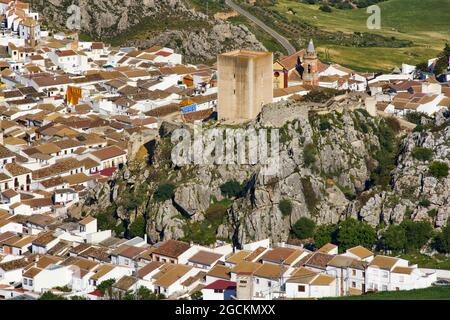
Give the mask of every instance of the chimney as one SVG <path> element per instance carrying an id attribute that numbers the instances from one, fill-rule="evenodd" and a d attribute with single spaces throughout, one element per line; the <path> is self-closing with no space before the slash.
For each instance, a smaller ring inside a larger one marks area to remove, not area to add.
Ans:
<path id="1" fill-rule="evenodd" d="M 148 238 L 147 234 L 144 234 L 144 240 L 147 244 L 148 242 Z"/>

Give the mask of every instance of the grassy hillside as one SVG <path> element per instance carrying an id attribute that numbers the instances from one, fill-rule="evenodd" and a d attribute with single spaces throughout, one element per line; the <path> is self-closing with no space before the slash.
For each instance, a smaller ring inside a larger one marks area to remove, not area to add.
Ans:
<path id="1" fill-rule="evenodd" d="M 366 22 L 369 15 L 365 9 L 341 10 L 333 8 L 331 13 L 324 12 L 319 9 L 319 5 L 310 5 L 291 0 L 278 0 L 272 5 L 265 1 L 264 10 L 268 11 L 272 10 L 292 24 L 304 24 L 317 27 L 322 31 L 335 32 L 342 32 L 346 34 L 351 34 L 355 32 L 379 35 L 389 39 L 407 40 L 412 41 L 413 45 L 400 48 L 386 48 L 386 45 L 369 47 L 355 46 L 351 43 L 340 44 L 327 37 L 317 36 L 317 42 L 323 58 L 326 50 L 329 60 L 365 71 L 389 70 L 403 62 L 414 64 L 433 57 L 443 49 L 445 42 L 450 42 L 450 0 L 390 0 L 380 3 L 381 13 L 381 30 L 369 30 L 366 26 Z M 277 25 L 277 19 L 274 15 L 273 21 L 267 21 L 272 25 Z M 299 37 L 302 38 L 302 33 L 298 32 Z"/>
<path id="2" fill-rule="evenodd" d="M 333 298 L 327 298 L 323 300 L 450 300 L 450 285 L 445 287 L 432 287 L 424 289 L 420 289 L 405 291 L 394 291 L 377 293 L 369 294 L 358 296 L 345 297 Z"/>

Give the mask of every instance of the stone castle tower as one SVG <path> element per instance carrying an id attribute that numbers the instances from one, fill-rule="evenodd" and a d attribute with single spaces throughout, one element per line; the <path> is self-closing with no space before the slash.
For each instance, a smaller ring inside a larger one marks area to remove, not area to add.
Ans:
<path id="1" fill-rule="evenodd" d="M 316 86 L 318 85 L 318 65 L 319 61 L 315 50 L 314 44 L 312 38 L 309 43 L 304 57 L 303 66 L 304 70 L 303 79 L 304 84 Z"/>

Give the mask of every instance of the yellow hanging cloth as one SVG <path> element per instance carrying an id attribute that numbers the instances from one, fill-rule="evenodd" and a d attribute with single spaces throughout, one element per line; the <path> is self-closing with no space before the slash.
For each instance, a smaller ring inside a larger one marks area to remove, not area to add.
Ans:
<path id="1" fill-rule="evenodd" d="M 75 106 L 78 104 L 79 100 L 82 96 L 82 90 L 81 88 L 68 86 L 67 91 L 67 103 L 72 105 Z"/>

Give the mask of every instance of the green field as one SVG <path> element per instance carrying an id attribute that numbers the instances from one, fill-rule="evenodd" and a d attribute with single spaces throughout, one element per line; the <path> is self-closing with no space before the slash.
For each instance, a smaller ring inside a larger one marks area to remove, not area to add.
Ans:
<path id="1" fill-rule="evenodd" d="M 326 298 L 322 300 L 450 300 L 450 286 L 444 286 L 442 287 L 432 287 L 424 289 L 418 289 L 406 291 L 393 291 L 377 293 L 367 294 L 359 296 L 342 297 L 334 298 Z"/>
<path id="2" fill-rule="evenodd" d="M 380 3 L 381 13 L 381 30 L 369 30 L 366 25 L 367 18 L 371 15 L 365 9 L 341 10 L 333 8 L 331 14 L 319 10 L 319 5 L 310 5 L 291 0 L 279 0 L 273 5 L 265 6 L 264 10 L 274 10 L 292 23 L 298 22 L 306 23 L 323 31 L 336 32 L 343 32 L 350 35 L 354 32 L 368 33 L 380 35 L 389 40 L 393 37 L 400 40 L 408 40 L 413 42 L 412 46 L 400 48 L 372 47 L 359 47 L 337 44 L 325 39 L 317 39 L 318 50 L 322 58 L 326 56 L 328 60 L 354 68 L 360 71 L 386 71 L 398 66 L 403 62 L 412 64 L 416 64 L 425 60 L 436 56 L 443 48 L 446 42 L 450 42 L 450 0 L 390 0 Z M 268 21 L 276 28 L 277 22 L 275 18 L 274 21 Z"/>

